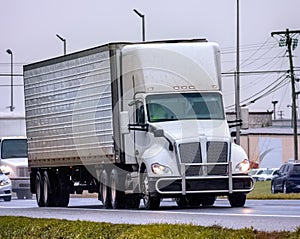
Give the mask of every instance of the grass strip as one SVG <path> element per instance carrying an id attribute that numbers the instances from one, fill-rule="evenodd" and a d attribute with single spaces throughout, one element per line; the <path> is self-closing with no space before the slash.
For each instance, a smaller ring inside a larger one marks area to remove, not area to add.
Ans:
<path id="1" fill-rule="evenodd" d="M 199 238 L 214 239 L 242 239 L 267 239 L 271 238 L 276 239 L 293 239 L 300 238 L 300 228 L 293 232 L 284 231 L 276 232 L 267 232 L 257 231 L 251 228 L 240 229 L 238 230 L 224 228 L 217 226 L 208 227 L 189 225 L 175 224 L 177 225 L 165 224 L 133 225 L 125 224 L 120 224 L 102 223 L 82 221 L 73 221 L 54 219 L 41 219 L 22 217 L 2 216 L 4 217 L 0 217 L 0 238 L 19 239 L 19 238 L 26 239 L 49 239 L 55 238 L 66 239 L 70 238 L 91 239 L 95 238 L 104 239 L 150 239 L 154 238 L 165 239 L 175 238 L 182 239 L 184 238 L 189 239 Z"/>
<path id="2" fill-rule="evenodd" d="M 278 199 L 300 199 L 300 193 L 293 193 L 285 194 L 281 193 L 273 194 L 271 192 L 271 181 L 264 181 L 258 182 L 260 181 L 256 182 L 255 183 L 254 190 L 248 194 L 247 195 L 247 199 L 263 199 L 267 200 Z"/>

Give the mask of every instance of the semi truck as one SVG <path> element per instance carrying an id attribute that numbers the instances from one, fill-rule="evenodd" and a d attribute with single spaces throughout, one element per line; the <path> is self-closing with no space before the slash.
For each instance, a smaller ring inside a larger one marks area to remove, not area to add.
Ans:
<path id="1" fill-rule="evenodd" d="M 253 179 L 248 175 L 249 161 L 244 150 L 233 142 L 225 116 L 221 86 L 220 51 L 218 45 L 203 39 L 191 40 L 176 40 L 135 43 L 131 42 L 120 42 L 112 43 L 31 64 L 24 65 L 24 79 L 26 124 L 31 190 L 36 196 L 37 203 L 40 207 L 67 206 L 71 194 L 84 192 L 96 193 L 104 208 L 139 208 L 142 198 L 146 209 L 158 209 L 163 198 L 173 198 L 180 207 L 212 206 L 218 196 L 227 196 L 232 207 L 243 207 L 246 201 L 246 194 L 253 190 Z"/>
<path id="2" fill-rule="evenodd" d="M 2 172 L 8 175 L 11 180 L 12 186 L 12 192 L 15 192 L 18 199 L 31 199 L 32 195 L 30 191 L 30 182 L 28 169 L 27 146 L 27 140 L 25 136 L 9 136 L 0 138 L 0 163 Z"/>

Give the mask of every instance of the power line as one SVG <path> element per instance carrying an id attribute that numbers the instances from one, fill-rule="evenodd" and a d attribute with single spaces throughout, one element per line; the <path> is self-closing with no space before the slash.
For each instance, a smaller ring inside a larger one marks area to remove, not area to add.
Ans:
<path id="1" fill-rule="evenodd" d="M 251 96 L 247 98 L 242 101 L 241 100 L 241 105 L 243 102 L 243 106 L 246 106 L 250 104 L 254 103 L 258 100 L 278 90 L 286 84 L 286 83 L 283 82 L 288 78 L 284 73 L 283 75 L 279 77 L 279 78 L 263 89 L 257 92 Z M 262 93 L 264 93 L 263 94 L 259 96 L 252 100 L 251 99 L 261 93 Z M 281 81 L 278 84 L 277 82 L 284 76 L 286 77 Z M 226 106 L 226 108 L 231 108 L 235 106 L 233 105 L 228 105 L 230 106 Z M 265 92 L 263 92 L 267 90 L 269 91 Z M 272 85 L 277 84 L 274 86 Z M 273 87 L 270 89 L 268 88 Z M 282 84 L 284 85 L 281 85 Z M 250 102 L 247 102 L 248 101 Z M 246 102 L 248 103 L 245 103 Z"/>
<path id="2" fill-rule="evenodd" d="M 241 70 L 240 75 L 256 75 L 267 74 L 284 73 L 289 73 L 289 70 L 263 70 L 261 71 L 242 71 Z M 233 77 L 235 74 L 235 72 L 223 72 L 225 73 L 221 73 L 223 77 Z M 296 71 L 300 71 L 300 69 L 298 70 L 293 70 Z"/>

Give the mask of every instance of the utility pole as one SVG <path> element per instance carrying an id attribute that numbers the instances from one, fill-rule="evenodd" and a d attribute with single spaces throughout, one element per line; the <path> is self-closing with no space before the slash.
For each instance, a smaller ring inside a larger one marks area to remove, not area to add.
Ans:
<path id="1" fill-rule="evenodd" d="M 239 0 L 237 0 L 237 23 L 236 42 L 236 65 L 235 84 L 235 105 L 236 115 L 236 119 L 238 122 L 241 118 L 240 98 L 240 64 L 239 45 Z M 236 129 L 236 144 L 240 145 L 240 126 L 241 125 L 237 124 Z"/>
<path id="2" fill-rule="evenodd" d="M 294 160 L 298 160 L 298 143 L 297 122 L 296 99 L 295 84 L 295 80 L 292 53 L 292 49 L 294 50 L 297 46 L 298 41 L 297 39 L 293 39 L 292 36 L 300 33 L 300 30 L 289 31 L 289 29 L 286 29 L 286 31 L 272 32 L 271 34 L 272 38 L 275 35 L 279 35 L 282 37 L 281 38 L 279 42 L 279 47 L 286 46 L 289 54 L 290 71 L 290 75 L 292 88 L 292 117 L 293 121 L 294 141 Z"/>

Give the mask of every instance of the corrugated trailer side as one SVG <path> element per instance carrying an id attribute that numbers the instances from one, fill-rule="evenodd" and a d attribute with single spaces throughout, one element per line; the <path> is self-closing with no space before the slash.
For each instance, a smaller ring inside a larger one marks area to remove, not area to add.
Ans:
<path id="1" fill-rule="evenodd" d="M 99 163 L 109 159 L 113 161 L 113 139 L 111 76 L 111 63 L 110 58 L 109 45 L 107 45 L 37 63 L 24 66 L 24 77 L 26 124 L 29 148 L 29 167 L 46 167 L 84 165 Z"/>

